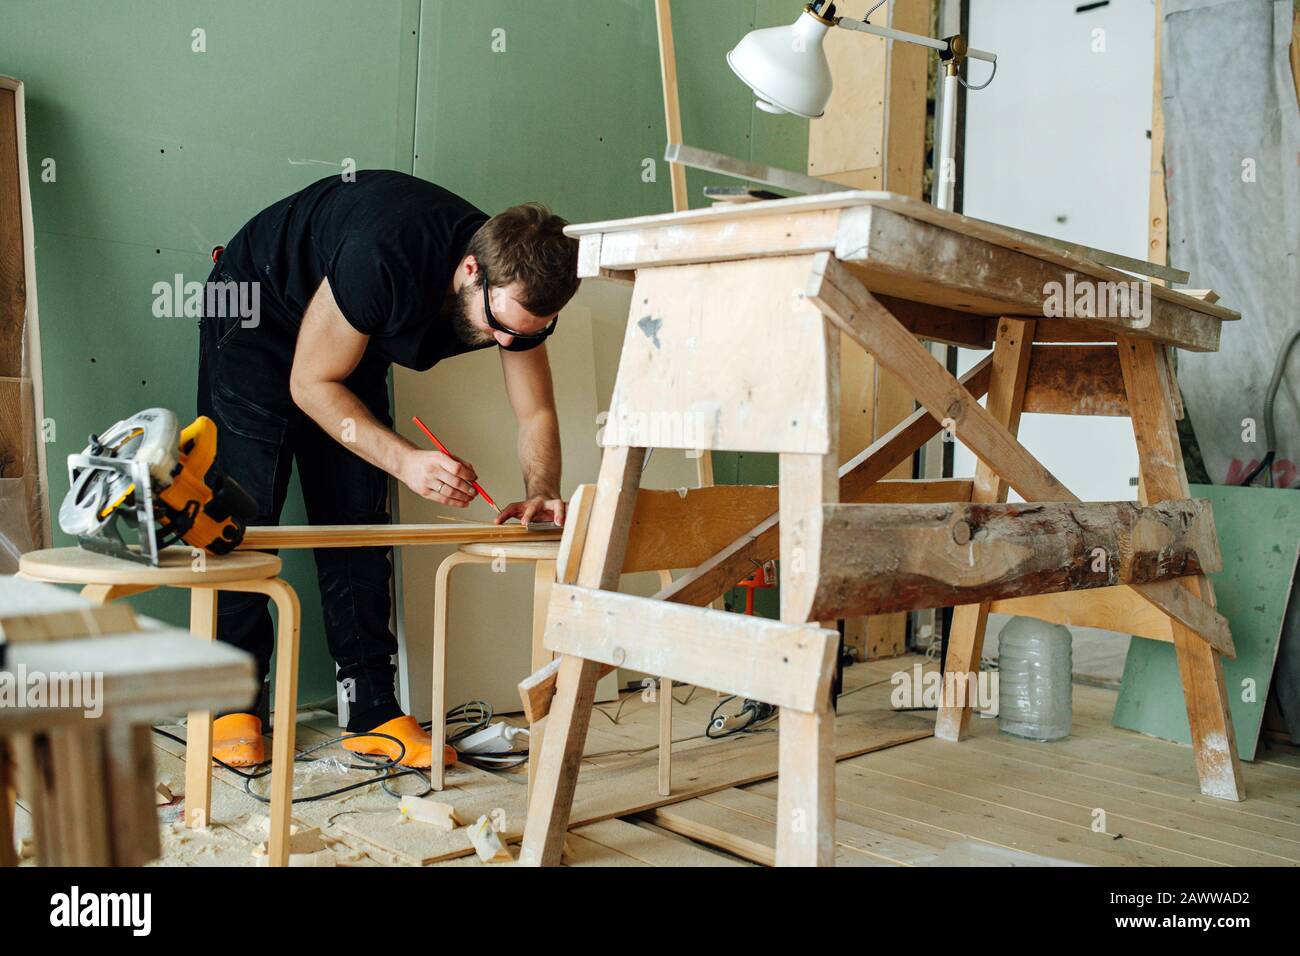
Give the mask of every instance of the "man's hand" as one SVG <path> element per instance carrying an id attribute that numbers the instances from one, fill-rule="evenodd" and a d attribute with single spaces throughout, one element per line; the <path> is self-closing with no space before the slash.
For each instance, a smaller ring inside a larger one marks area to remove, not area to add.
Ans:
<path id="1" fill-rule="evenodd" d="M 499 512 L 494 520 L 494 524 L 501 524 L 513 517 L 518 517 L 525 526 L 531 523 L 549 521 L 563 527 L 566 507 L 564 500 L 557 498 L 547 498 L 543 496 L 535 496 L 522 501 L 509 504 Z"/>
<path id="2" fill-rule="evenodd" d="M 476 472 L 469 463 L 435 450 L 410 449 L 403 458 L 398 476 L 402 482 L 416 494 L 429 500 L 461 508 L 467 507 L 478 494 L 470 482 L 477 479 Z"/>

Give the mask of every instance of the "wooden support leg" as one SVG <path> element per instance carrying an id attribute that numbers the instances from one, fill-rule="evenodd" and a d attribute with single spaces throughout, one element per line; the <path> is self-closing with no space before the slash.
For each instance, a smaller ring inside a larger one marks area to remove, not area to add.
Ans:
<path id="1" fill-rule="evenodd" d="M 17 865 L 18 861 L 15 843 L 16 793 L 16 780 L 7 740 L 0 738 L 0 867 L 12 867 Z"/>
<path id="2" fill-rule="evenodd" d="M 782 709 L 779 725 L 779 774 L 776 860 L 781 866 L 831 866 L 834 859 L 835 787 L 834 718 L 827 701 L 822 713 L 807 713 Z M 805 623 L 817 582 L 822 530 L 822 504 L 835 502 L 839 496 L 835 456 L 781 454 L 779 466 L 780 495 L 781 619 L 789 623 Z"/>
<path id="3" fill-rule="evenodd" d="M 543 643 L 551 591 L 556 579 L 556 561 L 543 560 L 535 562 L 534 569 L 532 642 L 531 657 L 531 671 L 535 672 L 549 662 L 552 656 Z M 546 721 L 544 718 L 529 725 L 528 773 L 528 793 L 531 797 Z"/>
<path id="4" fill-rule="evenodd" d="M 673 721 L 672 709 L 673 699 L 672 695 L 673 683 L 669 678 L 661 677 L 658 683 L 657 692 L 659 737 L 658 748 L 658 792 L 660 796 L 671 796 L 672 731 Z M 671 571 L 662 570 L 660 574 L 662 587 L 670 587 L 674 581 Z"/>
<path id="5" fill-rule="evenodd" d="M 98 728 L 87 729 L 73 725 L 53 729 L 49 735 L 54 772 L 54 786 L 57 796 L 59 810 L 68 839 L 65 845 L 65 864 L 75 866 L 107 866 L 110 862 L 110 843 L 103 739 Z"/>
<path id="6" fill-rule="evenodd" d="M 431 767 L 431 786 L 436 792 L 444 789 L 445 771 L 440 750 L 446 738 L 446 650 L 449 613 L 449 579 L 451 571 L 459 565 L 469 563 L 481 563 L 488 559 L 455 551 L 441 562 L 435 575 L 434 606 L 434 633 L 432 653 L 431 736 L 433 740 L 435 752 Z"/>
<path id="7" fill-rule="evenodd" d="M 533 786 L 519 862 L 524 865 L 559 865 L 601 665 L 581 658 L 562 655 L 558 671 L 556 696 L 549 715 Z M 617 591 L 645 453 L 643 448 L 613 447 L 605 448 L 576 583 L 588 587 Z"/>
<path id="8" fill-rule="evenodd" d="M 989 610 L 989 602 L 957 607 L 953 613 L 941 701 L 936 720 L 935 737 L 958 742 L 967 732 Z M 987 403 L 989 413 L 1014 436 L 1018 431 L 1034 336 L 1035 322 L 1003 318 L 998 324 Z M 1009 484 L 981 459 L 977 465 L 971 498 L 974 503 L 1006 502 Z"/>
<path id="9" fill-rule="evenodd" d="M 188 712 L 186 728 L 185 817 L 187 827 L 194 829 L 207 828 L 210 816 L 212 770 L 211 763 L 212 737 L 212 713 L 206 710 Z M 190 593 L 190 633 L 197 638 L 210 641 L 216 639 L 218 591 L 211 588 L 191 588 Z"/>
<path id="10" fill-rule="evenodd" d="M 1244 800 L 1244 791 L 1220 654 L 1177 620 L 1171 620 L 1173 641 L 1186 702 L 1192 743 L 1201 790 L 1205 795 L 1228 800 Z M 1190 496 L 1177 434 L 1172 402 L 1167 380 L 1161 375 L 1156 348 L 1150 341 L 1120 337 L 1117 344 L 1139 454 L 1142 488 L 1148 502 Z M 1201 577 L 1183 582 L 1213 608 L 1215 596 L 1208 580 Z"/>
<path id="11" fill-rule="evenodd" d="M 778 866 L 833 866 L 834 860 L 836 804 L 835 784 L 834 712 L 827 708 L 813 714 L 782 708 L 779 720 L 779 768 L 776 861 Z"/>
<path id="12" fill-rule="evenodd" d="M 279 578 L 267 581 L 267 591 L 277 607 L 277 628 L 275 706 L 272 764 L 271 818 L 268 845 L 268 863 L 272 866 L 287 866 L 289 861 L 296 723 L 296 707 L 299 655 L 300 609 L 296 592 Z"/>
<path id="13" fill-rule="evenodd" d="M 140 866 L 159 857 L 161 850 L 156 803 L 156 778 L 151 727 L 147 724 L 130 725 L 114 722 L 103 732 L 106 761 L 105 766 L 107 802 L 112 850 L 112 866 Z"/>

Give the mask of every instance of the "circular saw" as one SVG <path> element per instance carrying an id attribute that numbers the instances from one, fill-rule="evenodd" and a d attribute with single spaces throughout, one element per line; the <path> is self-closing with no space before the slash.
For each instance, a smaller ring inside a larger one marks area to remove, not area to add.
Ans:
<path id="1" fill-rule="evenodd" d="M 155 407 L 124 419 L 98 435 L 92 435 L 85 451 L 68 457 L 70 487 L 59 511 L 59 525 L 85 548 L 157 566 L 160 549 L 180 541 L 216 554 L 227 554 L 241 542 L 246 525 L 256 513 L 255 504 L 235 481 L 210 472 L 216 459 L 217 431 L 214 421 L 202 415 L 182 431 L 173 412 Z M 137 543 L 129 544 L 122 527 L 133 531 Z"/>

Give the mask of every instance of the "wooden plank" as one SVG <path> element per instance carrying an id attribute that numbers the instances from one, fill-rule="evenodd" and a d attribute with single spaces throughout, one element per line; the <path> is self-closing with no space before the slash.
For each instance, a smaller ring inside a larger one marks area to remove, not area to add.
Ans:
<path id="1" fill-rule="evenodd" d="M 849 330 L 886 365 L 911 383 L 916 398 L 938 418 L 951 420 L 957 437 L 1028 501 L 1075 501 L 1079 500 L 1062 484 L 942 367 L 930 354 L 877 303 L 868 291 L 833 256 L 819 257 L 819 264 L 809 285 L 809 296 L 841 327 Z M 1140 594 L 1218 648 L 1230 648 L 1231 634 L 1225 619 L 1178 581 L 1137 586 Z M 1147 340 L 1132 339 L 1152 346 Z"/>
<path id="2" fill-rule="evenodd" d="M 275 549 L 424 546 L 451 546 L 470 543 L 505 543 L 560 540 L 561 529 L 530 530 L 519 524 L 502 524 L 457 522 L 442 524 L 357 525 L 320 525 L 249 527 L 240 546 L 240 550 L 271 550 Z"/>
<path id="3" fill-rule="evenodd" d="M 641 447 L 825 454 L 830 442 L 826 388 L 830 358 L 821 331 L 825 319 L 799 294 L 813 259 L 795 256 L 775 261 L 722 262 L 640 270 L 638 274 L 603 442 Z M 745 334 L 738 337 L 730 324 L 718 320 L 719 315 L 746 315 Z M 790 374 L 774 377 L 769 371 L 772 355 L 779 355 Z"/>
<path id="4" fill-rule="evenodd" d="M 14 509 L 25 515 L 30 542 L 18 542 L 21 547 L 49 547 L 51 534 L 47 503 L 49 499 L 45 443 L 39 433 L 44 419 L 40 340 L 34 258 L 34 235 L 27 165 L 24 94 L 23 85 L 10 77 L 0 77 L 0 477 L 23 479 L 13 485 L 13 491 L 24 500 Z"/>
<path id="5" fill-rule="evenodd" d="M 89 606 L 47 613 L 18 614 L 0 617 L 0 639 L 12 644 L 39 641 L 53 641 L 90 636 L 140 631 L 134 612 L 128 604 L 113 604 L 100 607 Z"/>
<path id="6" fill-rule="evenodd" d="M 675 48 L 673 33 L 670 0 L 655 0 L 655 11 L 661 81 L 663 93 L 667 143 L 679 143 L 683 140 L 678 90 Z M 689 208 L 685 167 L 676 163 L 670 163 L 671 190 L 674 210 L 679 211 Z"/>
<path id="7" fill-rule="evenodd" d="M 778 486 L 725 485 L 687 489 L 639 489 L 622 570 L 623 574 L 695 567 L 778 509 Z"/>
<path id="8" fill-rule="evenodd" d="M 826 505 L 819 581 L 811 617 L 819 619 L 975 603 L 1003 598 L 1131 584 L 1220 570 L 1222 562 L 1207 500 L 1171 500 L 1145 508 L 1131 502 L 1085 503 L 894 505 Z"/>
<path id="9" fill-rule="evenodd" d="M 992 601 L 989 613 L 1026 616 L 1069 626 L 1098 628 L 1166 642 L 1172 641 L 1171 623 L 1169 618 L 1130 588 L 1120 587 L 1022 597 Z"/>
<path id="10" fill-rule="evenodd" d="M 667 603 L 653 599 L 557 583 L 553 588 L 544 644 L 552 651 L 637 670 L 768 702 L 787 709 L 812 710 L 828 699 L 838 633 L 809 625 L 792 625 L 762 618 Z"/>
<path id="11" fill-rule="evenodd" d="M 1023 412 L 1046 414 L 1127 417 L 1129 413 L 1117 351 L 1113 345 L 1035 345 L 1030 356 L 1023 403 Z"/>

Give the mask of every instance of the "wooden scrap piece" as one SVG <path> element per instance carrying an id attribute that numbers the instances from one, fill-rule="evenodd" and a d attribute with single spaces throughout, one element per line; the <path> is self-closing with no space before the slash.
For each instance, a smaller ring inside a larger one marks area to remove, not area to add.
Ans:
<path id="1" fill-rule="evenodd" d="M 445 832 L 449 832 L 465 824 L 458 815 L 453 805 L 425 797 L 410 795 L 404 795 L 401 799 L 399 811 L 404 819 L 427 824 Z"/>
<path id="2" fill-rule="evenodd" d="M 486 863 L 512 862 L 513 858 L 510 852 L 505 846 L 486 815 L 481 815 L 474 824 L 469 826 L 467 833 L 480 861 Z"/>

